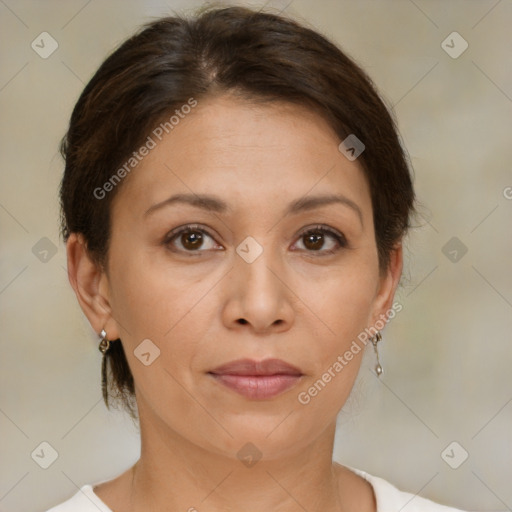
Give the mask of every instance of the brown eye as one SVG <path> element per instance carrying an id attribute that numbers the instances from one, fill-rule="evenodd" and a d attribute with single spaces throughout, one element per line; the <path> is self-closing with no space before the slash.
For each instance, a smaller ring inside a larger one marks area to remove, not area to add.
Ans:
<path id="1" fill-rule="evenodd" d="M 206 250 L 213 249 L 216 245 L 213 240 L 212 236 L 204 230 L 193 225 L 188 225 L 173 231 L 167 235 L 163 243 L 175 251 L 188 252 L 195 252 L 200 253 Z"/>
<path id="2" fill-rule="evenodd" d="M 331 254 L 342 248 L 347 246 L 347 242 L 344 236 L 340 233 L 329 228 L 319 226 L 309 230 L 301 234 L 299 240 L 303 240 L 303 244 L 307 252 L 315 252 Z M 327 249 L 324 248 L 327 243 Z"/>
<path id="3" fill-rule="evenodd" d="M 189 232 L 181 234 L 180 240 L 184 248 L 188 250 L 192 250 L 197 249 L 202 245 L 203 241 L 203 237 L 201 232 L 197 231 L 193 232 Z"/>
<path id="4" fill-rule="evenodd" d="M 305 247 L 310 250 L 318 250 L 322 248 L 324 244 L 324 235 L 321 233 L 315 232 L 303 235 L 304 243 Z"/>

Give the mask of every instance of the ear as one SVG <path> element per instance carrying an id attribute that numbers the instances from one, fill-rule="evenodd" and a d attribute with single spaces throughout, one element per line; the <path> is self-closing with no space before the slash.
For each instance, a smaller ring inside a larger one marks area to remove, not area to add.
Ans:
<path id="1" fill-rule="evenodd" d="M 110 287 L 107 274 L 91 258 L 87 250 L 87 246 L 82 234 L 76 233 L 71 233 L 67 241 L 66 249 L 67 255 L 68 277 L 70 283 L 74 290 L 81 308 L 88 319 L 94 331 L 98 334 L 104 329 L 107 333 L 107 339 L 112 340 L 120 338 L 118 324 L 113 317 L 110 302 Z"/>
<path id="2" fill-rule="evenodd" d="M 403 263 L 403 253 L 402 244 L 400 241 L 392 250 L 390 254 L 389 264 L 384 273 L 380 276 L 372 314 L 370 326 L 374 326 L 378 320 L 385 323 L 387 322 L 388 315 L 387 313 L 392 307 L 394 296 L 402 273 Z"/>

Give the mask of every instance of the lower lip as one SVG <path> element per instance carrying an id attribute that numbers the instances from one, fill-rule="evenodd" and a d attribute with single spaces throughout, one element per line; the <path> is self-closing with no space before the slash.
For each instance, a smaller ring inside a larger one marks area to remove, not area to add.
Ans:
<path id="1" fill-rule="evenodd" d="M 300 375 L 287 375 L 281 374 L 277 375 L 255 376 L 231 375 L 225 374 L 211 374 L 217 381 L 230 388 L 242 395 L 248 398 L 255 399 L 266 399 L 271 398 L 280 394 L 297 384 L 301 377 Z"/>

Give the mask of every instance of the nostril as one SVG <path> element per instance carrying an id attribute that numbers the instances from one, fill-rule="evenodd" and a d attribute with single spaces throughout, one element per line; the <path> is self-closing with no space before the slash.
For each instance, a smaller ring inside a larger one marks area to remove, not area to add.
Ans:
<path id="1" fill-rule="evenodd" d="M 243 319 L 239 319 L 238 321 L 243 324 L 247 324 L 248 323 L 247 320 L 246 320 L 242 318 Z"/>

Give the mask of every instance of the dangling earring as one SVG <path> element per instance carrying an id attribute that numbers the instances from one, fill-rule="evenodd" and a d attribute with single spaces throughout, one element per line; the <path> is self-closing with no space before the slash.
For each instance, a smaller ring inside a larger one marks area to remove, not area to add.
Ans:
<path id="1" fill-rule="evenodd" d="M 383 369 L 381 365 L 379 360 L 379 356 L 377 348 L 377 344 L 382 338 L 380 331 L 377 331 L 377 332 L 374 336 L 370 338 L 371 343 L 372 342 L 375 352 L 377 360 L 377 363 L 375 367 L 375 370 L 378 377 L 383 373 Z"/>
<path id="2" fill-rule="evenodd" d="M 100 334 L 101 338 L 99 345 L 99 350 L 103 353 L 101 368 L 101 373 L 102 395 L 105 403 L 108 408 L 108 400 L 107 381 L 106 354 L 110 347 L 110 342 L 107 338 L 107 333 L 103 328 Z"/>
<path id="3" fill-rule="evenodd" d="M 105 330 L 103 329 L 100 334 L 101 338 L 98 349 L 102 352 L 104 356 L 109 349 L 110 347 L 110 342 L 107 338 L 107 334 Z"/>

